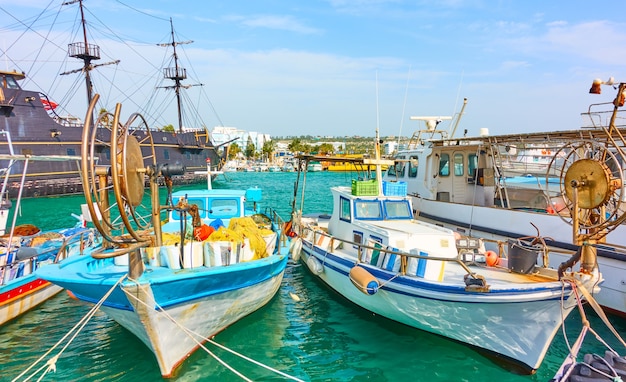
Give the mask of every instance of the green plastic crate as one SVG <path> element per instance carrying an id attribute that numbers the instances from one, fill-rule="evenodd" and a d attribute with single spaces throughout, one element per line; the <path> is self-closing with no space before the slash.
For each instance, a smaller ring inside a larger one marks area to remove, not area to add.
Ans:
<path id="1" fill-rule="evenodd" d="M 352 195 L 359 196 L 374 196 L 378 195 L 378 183 L 375 179 L 371 180 L 362 181 L 352 180 Z"/>

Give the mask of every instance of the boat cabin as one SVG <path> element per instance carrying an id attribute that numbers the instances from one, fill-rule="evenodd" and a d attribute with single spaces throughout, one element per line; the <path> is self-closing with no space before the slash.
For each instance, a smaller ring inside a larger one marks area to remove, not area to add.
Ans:
<path id="1" fill-rule="evenodd" d="M 208 225 L 220 219 L 224 226 L 228 226 L 230 219 L 240 217 L 253 215 L 260 212 L 260 203 L 262 196 L 262 191 L 258 188 L 251 188 L 246 190 L 213 189 L 211 190 L 183 190 L 172 193 L 173 206 L 175 206 L 185 199 L 189 205 L 197 205 L 200 218 Z M 173 210 L 169 212 L 168 221 L 163 227 L 163 232 L 172 232 L 181 231 L 181 220 L 190 220 L 191 217 L 187 211 Z"/>
<path id="2" fill-rule="evenodd" d="M 383 179 L 406 182 L 409 194 L 421 199 L 488 207 L 519 208 L 545 212 L 550 203 L 544 194 L 545 186 L 545 171 L 542 175 L 521 173 L 516 176 L 505 176 L 504 171 L 506 159 L 510 157 L 511 146 L 495 148 L 487 141 L 477 140 L 442 140 L 434 141 L 399 152 L 395 158 L 396 162 L 395 166 L 390 166 Z"/>

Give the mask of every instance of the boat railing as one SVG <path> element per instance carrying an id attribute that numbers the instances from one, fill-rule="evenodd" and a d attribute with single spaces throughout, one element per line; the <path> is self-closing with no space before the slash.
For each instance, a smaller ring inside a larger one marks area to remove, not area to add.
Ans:
<path id="1" fill-rule="evenodd" d="M 382 244 L 379 246 L 372 246 L 358 242 L 348 240 L 335 237 L 324 231 L 318 227 L 302 226 L 300 235 L 304 237 L 310 237 L 311 242 L 316 246 L 321 247 L 326 250 L 331 249 L 335 249 L 342 245 L 347 244 L 356 247 L 357 253 L 357 258 L 358 262 L 366 263 L 366 251 L 378 251 L 382 253 L 401 256 L 401 260 L 399 273 L 403 275 L 407 275 L 408 261 L 411 258 L 455 263 L 460 265 L 467 273 L 470 277 L 477 277 L 477 275 L 464 263 L 460 257 L 453 258 L 434 256 L 425 256 L 418 253 L 410 253 L 392 249 L 385 248 Z"/>
<path id="2" fill-rule="evenodd" d="M 274 208 L 270 207 L 266 207 L 264 213 L 265 215 L 269 217 L 272 223 L 279 227 L 280 231 L 277 245 L 278 245 L 277 249 L 280 253 L 280 249 L 287 244 L 287 235 L 286 223 L 279 213 Z"/>
<path id="3" fill-rule="evenodd" d="M 82 256 L 87 248 L 91 247 L 95 244 L 97 239 L 95 230 L 91 229 L 89 230 L 82 230 L 71 235 L 65 238 L 61 246 L 58 251 L 54 261 L 56 263 L 70 256 L 72 249 L 78 245 L 79 250 L 78 255 Z"/>

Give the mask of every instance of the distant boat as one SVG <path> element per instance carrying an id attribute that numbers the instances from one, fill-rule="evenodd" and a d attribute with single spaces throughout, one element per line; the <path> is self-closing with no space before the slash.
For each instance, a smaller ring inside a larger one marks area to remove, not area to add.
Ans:
<path id="1" fill-rule="evenodd" d="M 319 172 L 323 170 L 323 166 L 322 165 L 319 161 L 315 161 L 315 162 L 308 163 L 307 167 L 307 171 L 312 172 Z"/>

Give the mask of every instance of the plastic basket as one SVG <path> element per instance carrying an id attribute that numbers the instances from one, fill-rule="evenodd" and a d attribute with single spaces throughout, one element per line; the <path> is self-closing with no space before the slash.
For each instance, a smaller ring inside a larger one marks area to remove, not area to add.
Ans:
<path id="1" fill-rule="evenodd" d="M 383 194 L 387 196 L 406 196 L 407 192 L 407 186 L 406 182 L 401 181 L 397 182 L 393 182 L 383 181 Z"/>
<path id="2" fill-rule="evenodd" d="M 362 181 L 352 180 L 352 195 L 359 196 L 373 196 L 378 195 L 378 184 L 376 180 L 372 180 Z"/>
<path id="3" fill-rule="evenodd" d="M 527 274 L 534 270 L 539 253 L 542 252 L 542 248 L 520 240 L 516 240 L 508 239 L 508 267 L 511 271 L 516 273 Z"/>

